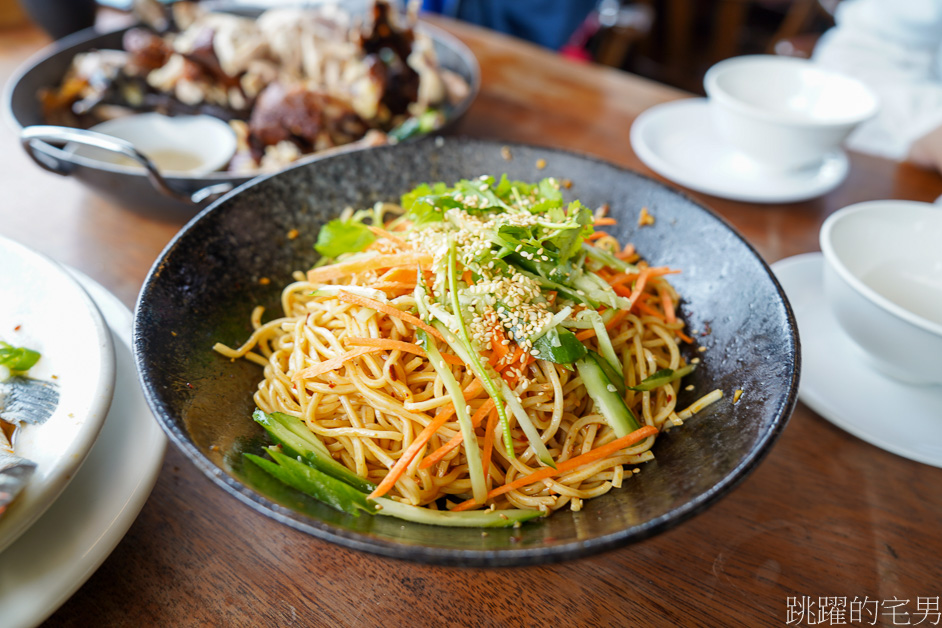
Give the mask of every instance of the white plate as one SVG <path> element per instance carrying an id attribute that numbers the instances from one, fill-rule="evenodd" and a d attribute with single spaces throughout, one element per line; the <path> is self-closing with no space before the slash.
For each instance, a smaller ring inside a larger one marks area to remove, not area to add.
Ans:
<path id="1" fill-rule="evenodd" d="M 802 349 L 802 373 L 798 398 L 821 416 L 846 431 L 880 448 L 909 459 L 942 468 L 942 386 L 911 386 L 885 376 L 868 366 L 862 351 L 843 331 L 824 299 L 822 279 L 823 257 L 819 252 L 787 258 L 771 265 L 790 301 L 797 319 Z"/>
<path id="2" fill-rule="evenodd" d="M 14 541 L 51 505 L 74 476 L 99 435 L 113 397 L 115 376 L 114 351 L 111 335 L 95 304 L 80 284 L 57 263 L 16 242 L 0 237 L 0 340 L 38 351 L 42 356 L 28 374 L 31 378 L 53 382 L 58 386 L 59 401 L 55 411 L 43 424 L 22 424 L 13 435 L 14 454 L 37 463 L 35 473 L 0 518 L 0 552 Z"/>
<path id="3" fill-rule="evenodd" d="M 693 190 L 732 200 L 762 203 L 796 202 L 817 197 L 831 191 L 843 182 L 849 170 L 848 158 L 842 150 L 831 153 L 816 167 L 781 172 L 766 169 L 720 139 L 715 130 L 706 98 L 674 101 L 651 107 L 636 118 L 631 129 L 630 138 L 632 149 L 647 166 L 664 177 Z"/>
<path id="4" fill-rule="evenodd" d="M 133 523 L 151 492 L 161 467 L 167 440 L 148 409 L 138 382 L 130 348 L 132 313 L 115 297 L 98 284 L 76 272 L 78 278 L 97 303 L 114 336 L 117 368 L 116 392 L 104 426 L 86 461 L 71 484 L 41 518 L 0 556 L 0 622 L 6 628 L 21 628 L 38 625 L 67 600 L 94 572 L 113 550 Z"/>

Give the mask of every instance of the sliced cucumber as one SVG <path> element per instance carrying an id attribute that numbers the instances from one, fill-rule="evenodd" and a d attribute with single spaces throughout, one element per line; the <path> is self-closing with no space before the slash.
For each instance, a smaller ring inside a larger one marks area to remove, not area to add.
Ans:
<path id="1" fill-rule="evenodd" d="M 373 513 L 376 509 L 375 505 L 367 501 L 366 495 L 353 487 L 298 460 L 277 451 L 277 447 L 273 447 L 268 449 L 275 462 L 266 459 L 256 455 L 245 453 L 245 457 L 282 482 L 338 510 L 356 515 L 363 511 Z"/>
<path id="2" fill-rule="evenodd" d="M 252 454 L 243 454 L 247 460 L 261 469 L 275 481 L 301 492 L 336 509 L 356 516 L 365 511 L 371 514 L 388 516 L 422 524 L 451 527 L 509 527 L 542 516 L 541 511 L 512 509 L 496 511 L 489 510 L 456 512 L 432 510 L 424 507 L 417 507 L 386 498 L 368 499 L 366 494 L 296 459 L 279 452 L 277 447 L 271 447 L 268 451 L 274 461 Z M 266 491 L 275 494 L 280 493 L 276 485 L 266 487 Z"/>
<path id="3" fill-rule="evenodd" d="M 300 456 L 321 472 L 340 480 L 366 493 L 372 492 L 376 487 L 373 483 L 355 474 L 346 467 L 332 458 L 325 445 L 296 417 L 278 412 L 267 414 L 257 408 L 253 415 L 254 420 L 264 427 L 273 441 L 282 446 L 285 452 L 295 457 Z"/>
<path id="4" fill-rule="evenodd" d="M 589 395 L 593 400 L 600 413 L 604 416 L 609 425 L 615 432 L 617 437 L 622 437 L 640 428 L 640 426 L 635 416 L 625 403 L 616 386 L 607 376 L 602 366 L 604 359 L 590 350 L 585 357 L 575 363 L 578 372 Z"/>
<path id="5" fill-rule="evenodd" d="M 627 387 L 625 383 L 624 378 L 620 373 L 615 370 L 607 359 L 601 359 L 597 362 L 604 372 L 610 383 L 616 387 L 618 393 L 623 396 L 627 392 Z"/>
<path id="6" fill-rule="evenodd" d="M 685 376 L 694 370 L 697 365 L 689 364 L 676 370 L 668 369 L 661 369 L 645 379 L 636 386 L 630 387 L 632 390 L 640 392 L 649 391 L 672 382 Z"/>
<path id="7" fill-rule="evenodd" d="M 423 524 L 453 527 L 507 527 L 533 519 L 542 515 L 542 511 L 534 510 L 523 510 L 515 509 L 491 511 L 487 510 L 454 512 L 448 511 L 438 511 L 406 504 L 388 498 L 376 498 L 376 502 L 382 508 L 375 514 L 395 517 L 401 519 Z"/>

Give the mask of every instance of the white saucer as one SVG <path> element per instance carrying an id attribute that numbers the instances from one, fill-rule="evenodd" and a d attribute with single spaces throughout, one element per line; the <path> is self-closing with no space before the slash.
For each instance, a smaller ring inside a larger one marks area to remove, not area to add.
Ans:
<path id="1" fill-rule="evenodd" d="M 782 172 L 768 170 L 757 164 L 744 154 L 722 141 L 715 132 L 707 100 L 702 97 L 669 102 L 649 108 L 634 120 L 630 135 L 631 145 L 635 153 L 647 166 L 664 177 L 693 190 L 732 200 L 762 203 L 781 203 L 802 201 L 823 195 L 840 185 L 848 175 L 849 163 L 846 154 L 839 150 L 827 155 L 818 167 Z"/>
<path id="2" fill-rule="evenodd" d="M 72 271 L 98 306 L 113 335 L 116 365 L 115 393 L 107 418 L 95 444 L 73 480 L 42 517 L 0 555 L 0 622 L 6 628 L 36 626 L 56 610 L 86 581 L 111 553 L 133 523 L 151 492 L 161 467 L 167 440 L 150 412 L 136 378 L 136 372 L 130 349 L 132 316 L 127 307 L 100 285 L 76 271 Z"/>
<path id="3" fill-rule="evenodd" d="M 897 455 L 930 465 L 942 467 L 942 386 L 913 386 L 888 378 L 868 366 L 863 352 L 843 331 L 824 299 L 822 280 L 823 257 L 819 252 L 787 258 L 771 265 L 789 299 L 798 323 L 802 353 L 802 371 L 799 393 L 800 400 L 830 422 L 863 440 Z"/>

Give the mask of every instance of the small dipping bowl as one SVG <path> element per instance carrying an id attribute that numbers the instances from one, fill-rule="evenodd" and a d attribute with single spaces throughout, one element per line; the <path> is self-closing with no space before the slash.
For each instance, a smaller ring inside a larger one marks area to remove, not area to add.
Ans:
<path id="1" fill-rule="evenodd" d="M 712 66 L 705 75 L 704 83 L 715 125 L 721 137 L 759 164 L 773 170 L 790 170 L 817 165 L 827 155 L 837 149 L 856 126 L 875 115 L 878 109 L 878 101 L 874 93 L 860 81 L 820 67 L 810 60 L 770 55 L 749 55 L 727 59 Z"/>
<path id="2" fill-rule="evenodd" d="M 127 141 L 142 154 L 149 158 L 160 172 L 181 175 L 198 176 L 221 170 L 229 163 L 237 148 L 235 133 L 227 123 L 217 118 L 205 115 L 171 117 L 156 113 L 143 113 L 113 119 L 94 126 L 89 130 Z M 141 170 L 142 166 L 135 160 L 125 155 L 92 146 L 72 144 L 66 147 L 76 155 L 122 167 Z"/>
<path id="3" fill-rule="evenodd" d="M 820 244 L 825 260 L 823 278 L 826 300 L 843 328 L 870 359 L 870 363 L 884 374 L 910 384 L 942 384 L 942 229 L 942 208 L 926 203 L 893 200 L 860 203 L 839 210 L 826 219 L 820 233 Z"/>

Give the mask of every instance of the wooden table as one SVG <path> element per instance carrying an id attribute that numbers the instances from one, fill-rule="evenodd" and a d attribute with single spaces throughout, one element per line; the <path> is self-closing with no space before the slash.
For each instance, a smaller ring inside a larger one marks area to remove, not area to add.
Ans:
<path id="1" fill-rule="evenodd" d="M 942 594 L 942 470 L 892 455 L 850 436 L 799 403 L 787 429 L 764 462 L 739 488 L 701 515 L 656 538 L 590 558 L 550 566 L 495 570 L 430 567 L 357 553 L 312 538 L 258 514 L 224 493 L 171 446 L 153 493 L 123 541 L 84 586 L 50 618 L 49 625 L 86 626 L 294 625 L 329 626 L 782 625 L 787 621 L 787 600 L 831 596 L 886 601 L 907 600 L 910 621 L 930 625 L 939 615 L 922 616 Z M 629 127 L 645 108 L 686 94 L 616 71 L 572 63 L 529 45 L 467 26 L 437 20 L 476 52 L 483 70 L 482 92 L 456 133 L 554 146 L 591 154 L 648 173 L 629 146 Z M 182 224 L 181 220 L 160 220 L 105 202 L 71 180 L 40 171 L 21 151 L 9 126 L 0 128 L 0 232 L 88 273 L 131 307 L 151 263 Z M 894 198 L 930 201 L 942 194 L 942 180 L 937 175 L 878 158 L 853 153 L 851 174 L 845 184 L 821 199 L 785 205 L 750 205 L 695 194 L 743 233 L 768 262 L 818 249 L 817 231 L 826 216 L 844 205 L 870 199 Z M 5 82 L 15 67 L 47 41 L 38 31 L 25 27 L 0 33 L 0 81 Z M 865 616 L 864 623 L 893 624 L 890 615 Z"/>

